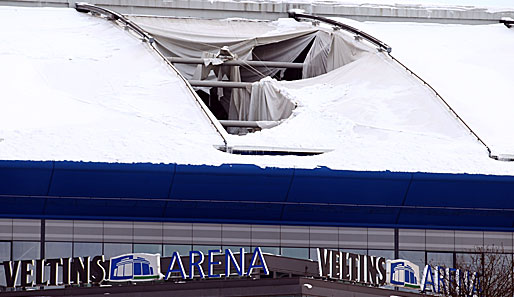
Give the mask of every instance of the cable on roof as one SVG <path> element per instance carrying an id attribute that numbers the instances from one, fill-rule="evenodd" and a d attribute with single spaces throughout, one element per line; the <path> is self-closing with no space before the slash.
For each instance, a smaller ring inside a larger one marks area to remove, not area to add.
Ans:
<path id="1" fill-rule="evenodd" d="M 346 24 L 325 17 L 312 15 L 303 13 L 293 10 L 288 12 L 289 17 L 299 21 L 302 19 L 310 19 L 323 22 L 334 26 L 339 29 L 342 29 L 349 32 L 353 33 L 357 36 L 364 39 L 378 47 L 382 51 L 389 53 L 393 50 L 390 46 L 376 38 L 358 29 Z"/>

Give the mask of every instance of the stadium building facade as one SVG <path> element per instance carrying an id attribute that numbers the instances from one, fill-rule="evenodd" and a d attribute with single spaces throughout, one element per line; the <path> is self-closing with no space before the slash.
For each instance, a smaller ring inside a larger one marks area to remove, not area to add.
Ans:
<path id="1" fill-rule="evenodd" d="M 353 286 L 354 281 L 330 283 L 323 273 L 319 250 L 324 249 L 375 263 L 379 257 L 384 259 L 381 267 L 385 267 L 385 260 L 403 259 L 410 263 L 396 265 L 406 271 L 407 282 L 419 283 L 419 271 L 410 267 L 427 265 L 453 267 L 470 260 L 478 248 L 499 247 L 511 258 L 514 251 L 514 178 L 511 173 L 513 163 L 496 160 L 511 157 L 493 154 L 489 148 L 459 116 L 455 118 L 485 156 L 482 164 L 495 164 L 483 170 L 468 170 L 473 173 L 439 173 L 435 170 L 344 170 L 324 159 L 322 165 L 302 162 L 320 154 L 347 154 L 342 148 L 315 150 L 269 150 L 241 145 L 229 147 L 226 140 L 245 136 L 225 135 L 230 121 L 217 121 L 205 107 L 221 94 L 210 92 L 202 104 L 198 95 L 191 95 L 203 122 L 192 121 L 191 127 L 200 127 L 193 137 L 210 144 L 202 143 L 206 161 L 131 162 L 61 161 L 28 161 L 24 158 L 0 161 L 0 263 L 0 287 L 13 296 L 25 288 L 7 288 L 6 280 L 14 275 L 16 265 L 21 265 L 21 274 L 35 280 L 37 259 L 60 259 L 57 279 L 65 279 L 63 259 L 73 264 L 74 258 L 103 256 L 108 259 L 120 256 L 119 269 L 113 275 L 121 277 L 139 254 L 156 254 L 172 263 L 176 252 L 187 255 L 194 250 L 210 256 L 210 251 L 245 250 L 267 254 L 271 273 L 247 274 L 245 279 L 219 281 L 161 283 L 137 287 L 148 295 L 173 292 L 182 296 L 196 296 L 200 290 L 213 289 L 213 296 L 237 296 L 256 289 L 260 296 L 290 295 L 295 296 L 335 296 L 338 291 L 353 292 L 354 296 L 389 296 L 390 290 Z M 390 55 L 391 48 L 377 39 L 350 26 L 342 26 L 330 32 L 311 28 L 287 42 L 302 44 L 310 52 L 298 50 L 288 63 L 295 64 L 299 56 L 307 59 L 323 33 L 349 48 L 353 54 L 333 62 L 327 48 L 326 57 L 340 68 L 360 53 L 374 62 L 384 59 L 394 67 L 405 67 Z M 95 6 L 77 6 L 77 11 L 108 15 L 107 19 L 119 22 L 148 44 L 151 50 L 166 46 L 161 43 L 155 46 L 153 37 L 134 22 L 114 13 L 107 13 Z M 105 288 L 88 288 L 88 281 L 69 294 L 78 296 L 109 293 L 124 296 L 128 286 Z M 159 279 L 158 259 L 137 257 L 138 276 L 148 275 Z M 231 156 L 236 152 L 242 155 L 265 155 L 274 162 L 285 157 L 288 163 L 262 165 L 261 159 L 240 159 Z M 183 86 L 188 67 L 181 75 L 171 66 Z M 356 35 L 351 38 L 341 37 L 339 30 L 346 30 Z M 322 71 L 314 67 L 311 72 L 323 75 L 331 71 L 328 66 Z M 275 31 L 268 28 L 257 40 L 263 40 Z M 363 38 L 373 45 L 372 50 L 358 44 Z M 151 28 L 153 24 L 141 17 L 139 25 Z M 181 147 L 188 147 L 178 138 L 176 147 L 179 157 Z M 24 271 L 24 265 L 32 265 L 35 273 Z M 432 97 L 442 100 L 441 96 L 430 87 Z M 189 78 L 191 84 L 181 89 L 188 95 L 193 81 Z M 263 282 L 256 285 L 247 280 L 252 277 Z M 282 92 L 260 86 L 277 96 Z M 206 159 L 225 155 L 220 162 Z M 270 119 L 274 126 L 285 118 Z M 318 51 L 309 65 L 316 65 Z M 313 286 L 326 291 L 309 292 Z M 273 44 L 285 41 L 278 40 L 265 41 Z M 427 84 L 416 80 L 416 87 Z M 175 33 L 166 32 L 172 41 Z M 52 268 L 40 263 L 45 271 Z M 418 295 L 405 291 L 404 296 Z M 193 128 L 182 134 L 195 133 Z M 283 70 L 281 77 L 291 75 Z M 254 122 L 239 118 L 238 122 Z M 279 71 L 269 71 L 280 77 Z M 256 130 L 266 129 L 257 124 Z M 403 277 L 393 281 L 405 282 Z M 200 88 L 207 86 L 197 82 Z"/>
<path id="2" fill-rule="evenodd" d="M 2 161 L 3 213 L 1 239 L 2 261 L 105 255 L 106 259 L 122 254 L 135 253 L 150 253 L 170 257 L 176 250 L 185 255 L 192 250 L 202 251 L 244 248 L 249 251 L 259 246 L 264 253 L 318 261 L 317 248 L 323 248 L 392 259 L 406 259 L 422 268 L 427 264 L 453 267 L 459 261 L 468 261 L 477 247 L 501 246 L 512 257 L 513 240 L 511 211 L 505 207 L 509 199 L 498 200 L 505 206 L 496 209 L 486 206 L 494 204 L 493 197 L 509 197 L 513 183 L 510 177 L 435 175 L 401 173 L 349 172 L 320 169 L 316 170 L 262 169 L 251 166 L 182 166 L 135 164 L 120 165 L 87 163 Z M 475 203 L 473 208 L 459 207 L 457 203 L 465 203 L 459 197 Z M 440 207 L 441 202 L 450 198 L 454 206 Z M 367 197 L 368 204 L 359 203 L 354 197 Z M 384 201 L 402 201 L 396 205 Z M 438 200 L 439 206 L 433 206 L 434 200 Z M 240 195 L 244 187 L 246 194 Z M 491 199 L 480 199 L 486 195 Z"/>

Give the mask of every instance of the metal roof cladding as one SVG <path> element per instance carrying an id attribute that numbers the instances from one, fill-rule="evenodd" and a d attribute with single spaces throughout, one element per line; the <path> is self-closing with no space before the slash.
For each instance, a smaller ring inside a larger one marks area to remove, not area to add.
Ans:
<path id="1" fill-rule="evenodd" d="M 0 217 L 18 217 L 80 219 L 172 221 L 192 221 L 196 222 L 286 224 L 343 226 L 412 227 L 490 230 L 514 230 L 514 202 L 511 198 L 514 192 L 514 177 L 460 174 L 347 171 L 324 168 L 312 169 L 296 169 L 262 168 L 252 165 L 229 164 L 220 166 L 163 164 L 122 164 L 83 162 L 70 162 L 0 161 L 0 194 L 2 205 Z"/>

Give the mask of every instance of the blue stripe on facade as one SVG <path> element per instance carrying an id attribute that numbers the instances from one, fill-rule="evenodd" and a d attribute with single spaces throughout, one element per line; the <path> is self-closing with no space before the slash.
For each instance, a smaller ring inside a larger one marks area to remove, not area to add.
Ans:
<path id="1" fill-rule="evenodd" d="M 230 223 L 295 224 L 307 225 L 344 226 L 444 228 L 474 230 L 514 230 L 514 176 L 425 173 L 369 172 L 333 170 L 327 168 L 307 169 L 295 169 L 263 168 L 253 165 L 229 165 L 215 166 L 135 163 L 130 164 L 83 162 L 72 162 L 0 161 L 0 217 L 173 221 Z"/>

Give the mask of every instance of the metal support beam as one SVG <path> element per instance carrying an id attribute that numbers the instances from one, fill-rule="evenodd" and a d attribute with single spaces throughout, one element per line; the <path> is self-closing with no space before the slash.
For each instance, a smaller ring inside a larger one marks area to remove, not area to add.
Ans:
<path id="1" fill-rule="evenodd" d="M 219 122 L 225 127 L 231 127 L 252 128 L 270 128 L 275 126 L 279 124 L 281 122 L 277 121 L 246 121 L 226 120 L 220 120 Z"/>
<path id="2" fill-rule="evenodd" d="M 391 53 L 392 48 L 383 42 L 372 36 L 358 29 L 346 24 L 331 19 L 326 17 L 311 15 L 309 14 L 299 13 L 293 10 L 288 13 L 290 18 L 293 18 L 298 21 L 301 19 L 307 19 L 320 21 L 337 27 L 344 30 L 352 33 L 365 39 L 375 45 L 381 50 L 385 50 L 387 53 Z"/>
<path id="3" fill-rule="evenodd" d="M 229 60 L 231 61 L 226 61 L 221 65 L 228 66 L 258 67 L 277 68 L 303 69 L 303 63 L 282 62 L 270 61 L 258 61 L 236 60 Z M 204 59 L 190 58 L 171 57 L 167 57 L 168 60 L 173 63 L 186 64 L 204 64 Z"/>
<path id="4" fill-rule="evenodd" d="M 252 84 L 252 83 L 247 82 L 243 82 L 221 81 L 214 81 L 194 80 L 188 80 L 189 83 L 194 87 L 211 87 L 232 88 L 251 88 Z"/>
<path id="5" fill-rule="evenodd" d="M 110 20 L 117 21 L 115 20 L 122 22 L 126 27 L 131 29 L 137 33 L 145 40 L 152 44 L 155 42 L 154 38 L 144 30 L 136 24 L 125 17 L 123 15 L 111 10 L 107 9 L 91 4 L 80 2 L 75 3 L 75 8 L 78 12 L 87 13 L 91 12 L 92 13 L 96 13 L 106 15 Z"/>

